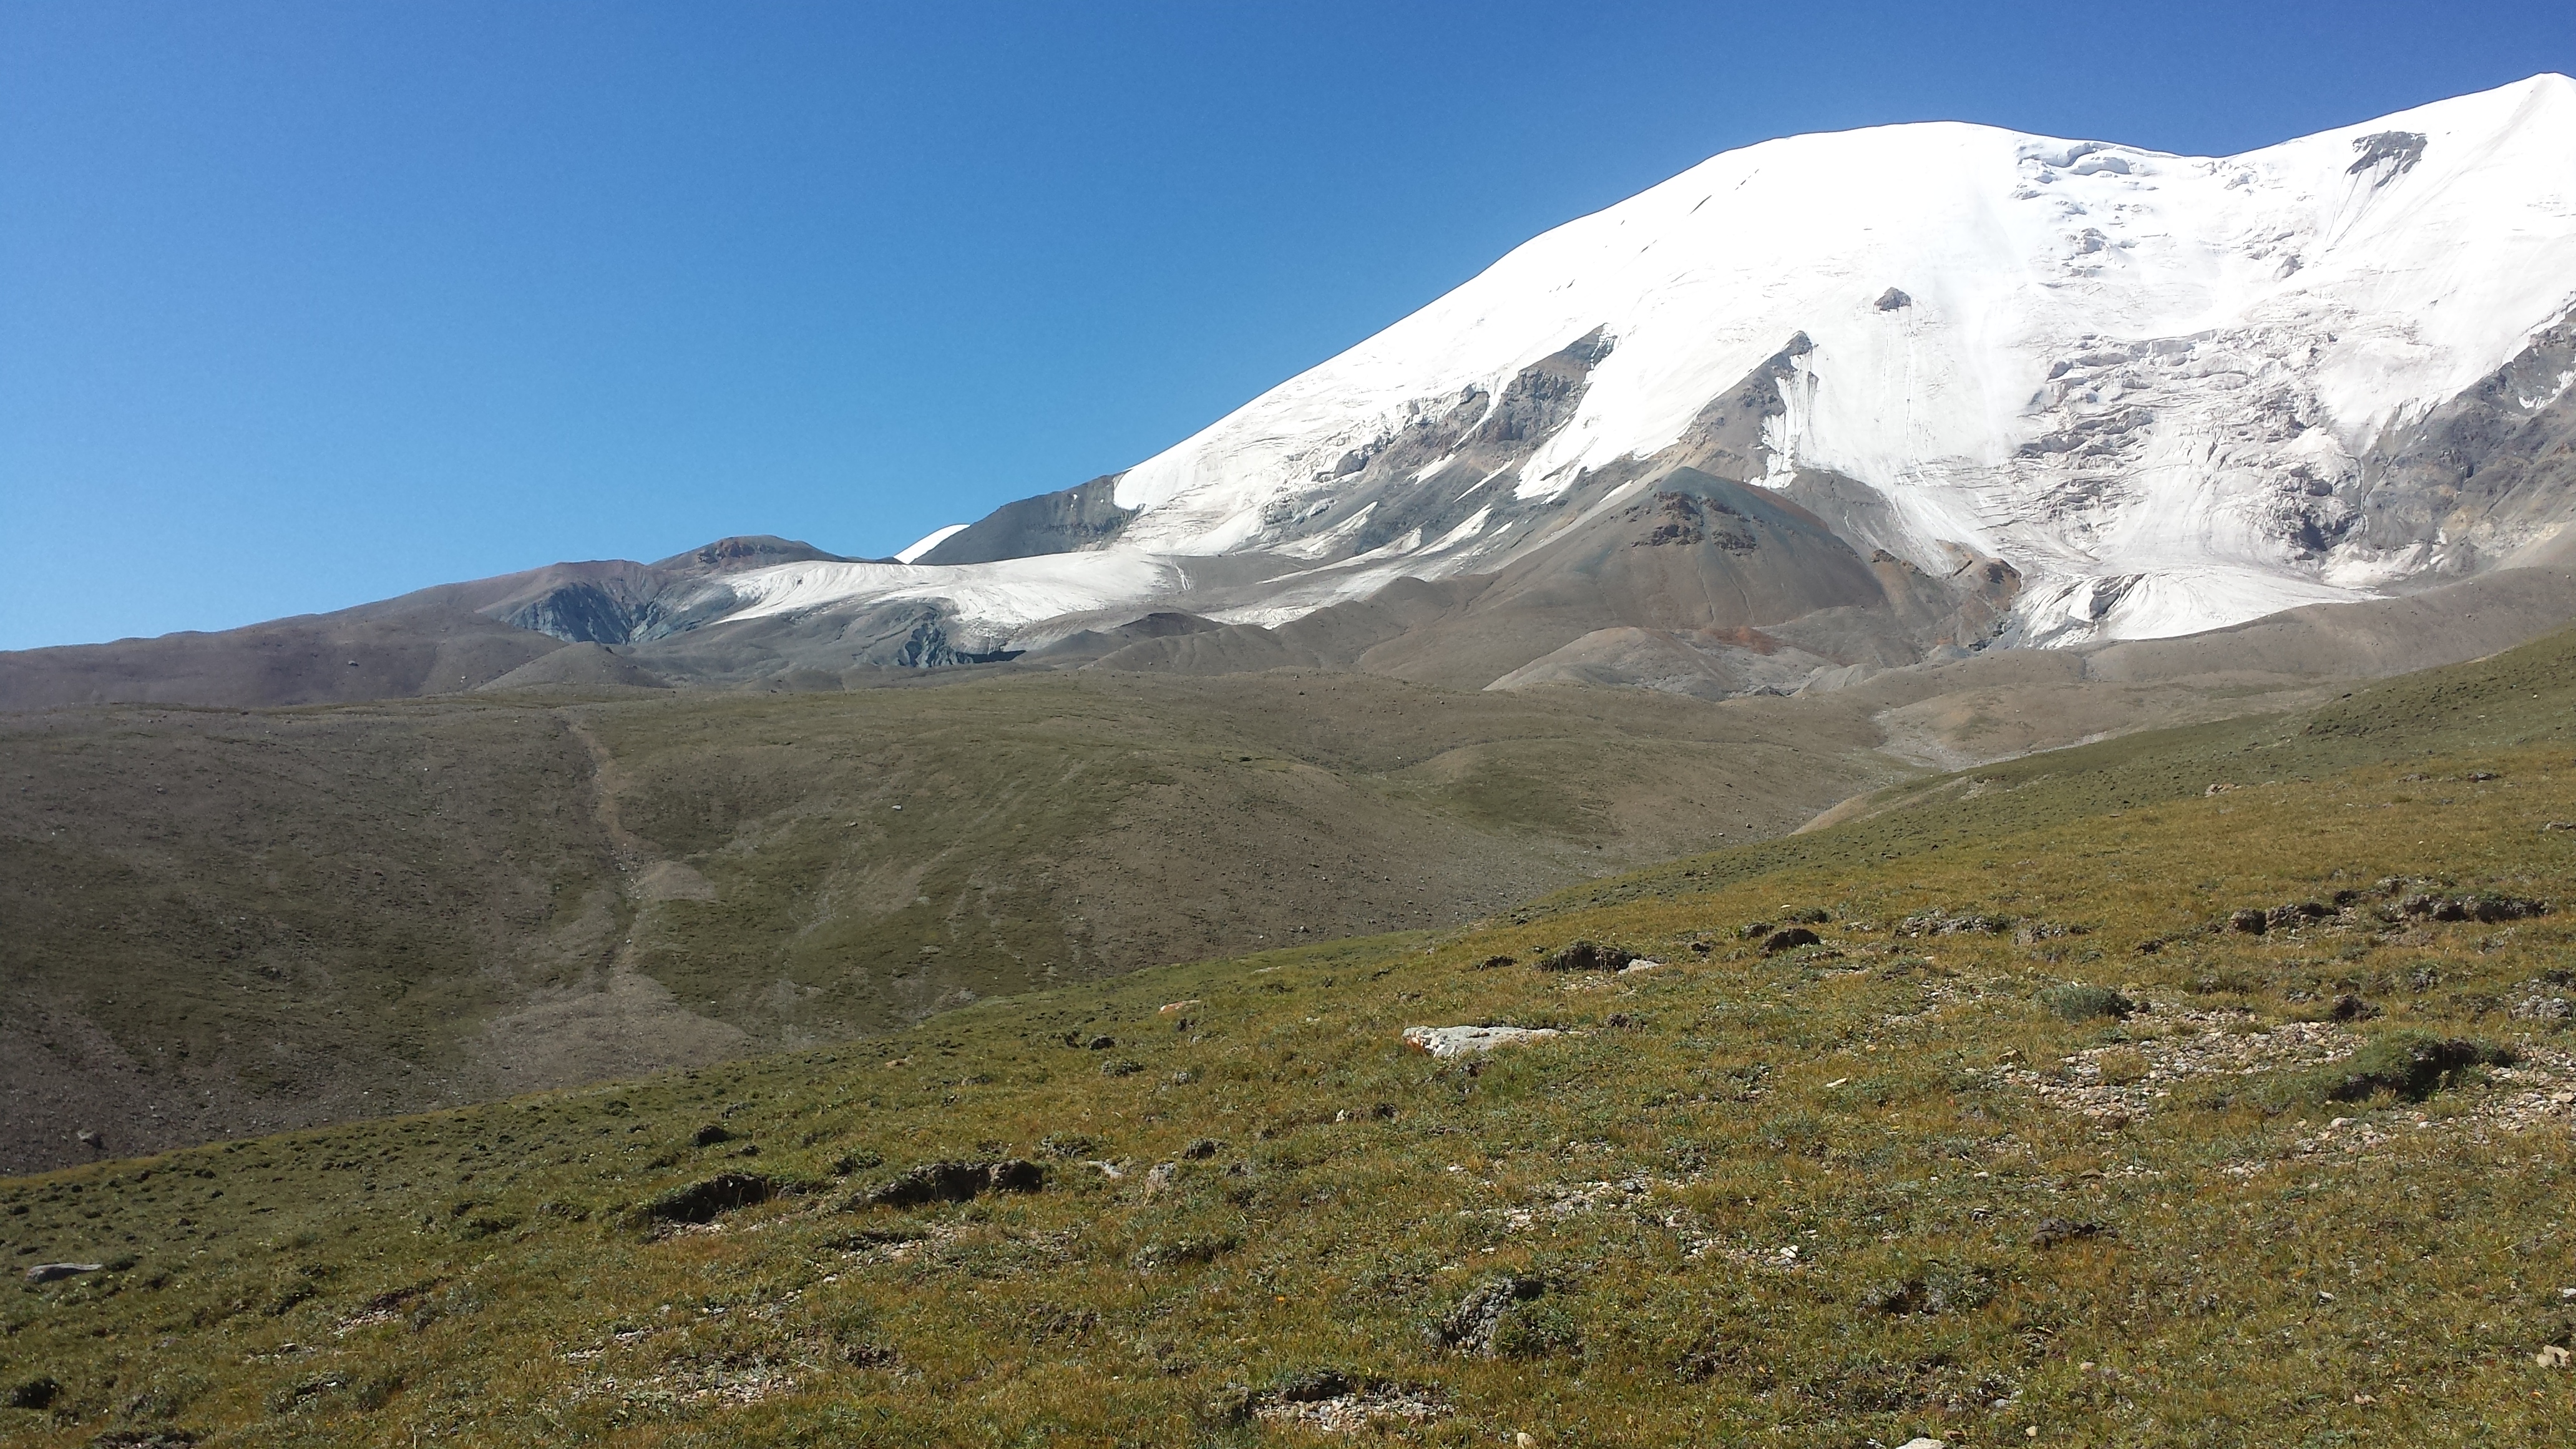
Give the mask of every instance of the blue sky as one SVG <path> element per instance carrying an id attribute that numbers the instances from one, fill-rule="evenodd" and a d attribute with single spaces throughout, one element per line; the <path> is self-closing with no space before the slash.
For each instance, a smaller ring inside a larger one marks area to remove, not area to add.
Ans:
<path id="1" fill-rule="evenodd" d="M 1720 150 L 1781 134 L 1944 117 L 2205 154 L 2235 151 L 2576 63 L 2576 5 L 2549 3 L 2036 5 L 1206 4 L 40 4 L 0 2 L 0 649 L 234 625 L 572 558 L 663 556 L 727 533 L 778 532 L 849 554 L 886 554 L 933 527 L 1133 463 L 1430 300 L 1533 233 L 1615 201 Z"/>

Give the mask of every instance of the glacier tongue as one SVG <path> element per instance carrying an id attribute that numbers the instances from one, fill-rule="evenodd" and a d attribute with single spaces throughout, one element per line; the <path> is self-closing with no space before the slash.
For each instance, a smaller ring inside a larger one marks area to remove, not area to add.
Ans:
<path id="1" fill-rule="evenodd" d="M 2232 157 L 2199 158 L 1945 122 L 1792 137 L 1721 154 L 1629 200 L 1536 237 L 1447 295 L 1114 479 L 1122 531 L 1088 551 L 951 568 L 796 565 L 731 581 L 749 608 L 766 613 L 859 598 L 942 597 L 996 636 L 1183 592 L 1216 618 L 1277 622 L 1401 578 L 1493 570 L 1562 534 L 1565 501 L 1597 515 L 1682 459 L 1747 455 L 1741 480 L 1834 495 L 1880 547 L 1940 576 L 1979 556 L 2008 560 L 2026 581 L 2003 638 L 2037 645 L 2194 632 L 2304 603 L 2364 597 L 2432 570 L 2474 567 L 2449 536 L 2364 542 L 2354 530 L 2377 484 L 2376 448 L 2510 362 L 2576 306 L 2576 81 L 2549 75 Z M 1723 439 L 1712 412 L 1728 389 L 1750 389 Z M 2482 559 L 2528 540 L 2498 536 Z"/>

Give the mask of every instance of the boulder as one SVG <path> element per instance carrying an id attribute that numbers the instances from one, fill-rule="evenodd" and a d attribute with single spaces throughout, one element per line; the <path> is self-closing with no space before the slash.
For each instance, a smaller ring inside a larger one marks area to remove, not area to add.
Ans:
<path id="1" fill-rule="evenodd" d="M 1523 1044 L 1561 1036 L 1557 1029 L 1502 1026 L 1456 1026 L 1442 1027 L 1412 1026 L 1404 1029 L 1403 1039 L 1407 1045 L 1438 1058 L 1450 1058 L 1487 1052 L 1503 1046 Z"/>

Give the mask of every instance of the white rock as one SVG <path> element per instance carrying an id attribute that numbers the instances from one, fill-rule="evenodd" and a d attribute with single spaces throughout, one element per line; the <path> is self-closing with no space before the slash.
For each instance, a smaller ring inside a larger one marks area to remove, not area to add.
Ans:
<path id="1" fill-rule="evenodd" d="M 1917 1437 L 1900 1446 L 1899 1449 L 1948 1449 L 1945 1441 L 1927 1437 Z"/>
<path id="2" fill-rule="evenodd" d="M 1665 964 L 1655 960 L 1639 958 L 1617 972 L 1621 976 L 1659 969 Z"/>
<path id="3" fill-rule="evenodd" d="M 1440 1058 L 1448 1058 L 1561 1036 L 1557 1029 L 1498 1026 L 1458 1026 L 1442 1027 L 1412 1026 L 1404 1029 L 1403 1038 L 1407 1045 Z"/>

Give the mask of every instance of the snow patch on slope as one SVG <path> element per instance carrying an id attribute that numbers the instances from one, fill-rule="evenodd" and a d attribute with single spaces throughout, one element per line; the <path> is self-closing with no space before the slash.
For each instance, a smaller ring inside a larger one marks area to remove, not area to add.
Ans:
<path id="1" fill-rule="evenodd" d="M 1178 590 L 1185 581 L 1173 563 L 1125 548 L 952 566 L 929 566 L 865 563 L 798 563 L 731 576 L 723 582 L 744 604 L 725 616 L 727 620 L 751 619 L 863 602 L 874 603 L 913 599 L 945 601 L 965 627 L 999 638 L 1043 620 L 1121 606 Z"/>
<path id="2" fill-rule="evenodd" d="M 898 563 L 912 564 L 954 535 L 965 530 L 970 524 L 960 523 L 945 526 L 935 530 L 894 555 Z"/>

